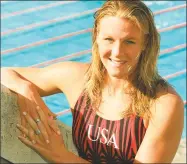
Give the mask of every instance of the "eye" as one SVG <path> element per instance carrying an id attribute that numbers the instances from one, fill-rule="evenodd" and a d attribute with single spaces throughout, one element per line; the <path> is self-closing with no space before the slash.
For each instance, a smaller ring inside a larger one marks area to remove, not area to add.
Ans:
<path id="1" fill-rule="evenodd" d="M 128 40 L 124 42 L 128 43 L 126 44 L 135 44 L 135 42 L 133 41 Z"/>
<path id="2" fill-rule="evenodd" d="M 103 39 L 106 40 L 110 42 L 114 41 L 113 40 L 112 38 L 107 38 Z"/>

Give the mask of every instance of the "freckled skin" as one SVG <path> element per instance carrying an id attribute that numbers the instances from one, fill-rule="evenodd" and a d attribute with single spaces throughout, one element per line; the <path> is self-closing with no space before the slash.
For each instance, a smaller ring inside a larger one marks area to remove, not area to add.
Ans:
<path id="1" fill-rule="evenodd" d="M 109 76 L 118 78 L 122 79 L 128 76 L 129 74 L 128 68 L 130 67 L 134 69 L 136 66 L 140 55 L 142 50 L 143 40 L 142 34 L 139 28 L 131 21 L 125 18 L 121 18 L 112 16 L 108 16 L 101 19 L 99 27 L 99 33 L 97 39 L 98 47 L 101 60 L 105 67 Z M 122 63 L 117 62 L 117 63 L 112 62 L 111 59 L 114 61 L 121 61 Z M 123 62 L 126 61 L 125 63 Z"/>

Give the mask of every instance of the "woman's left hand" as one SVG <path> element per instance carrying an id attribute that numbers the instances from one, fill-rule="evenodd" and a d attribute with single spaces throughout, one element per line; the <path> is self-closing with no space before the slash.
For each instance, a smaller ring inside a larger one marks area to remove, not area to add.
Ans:
<path id="1" fill-rule="evenodd" d="M 17 137 L 24 143 L 24 144 L 32 149 L 38 153 L 48 161 L 51 162 L 59 161 L 59 160 L 63 154 L 64 151 L 66 151 L 63 140 L 62 136 L 57 134 L 56 133 L 50 126 L 49 130 L 50 128 L 49 141 L 46 142 L 46 141 L 41 134 L 41 133 L 38 127 L 41 122 L 39 120 L 37 123 L 33 120 L 31 116 L 25 112 L 23 112 L 23 114 L 25 117 L 29 125 L 29 127 L 27 128 L 17 124 L 17 128 L 28 137 L 26 138 L 25 138 L 22 136 Z M 42 110 L 40 109 L 37 110 L 37 111 L 40 117 L 40 119 L 45 120 L 43 119 L 48 119 L 50 118 L 46 118 Z M 57 126 L 56 121 L 51 118 L 50 120 L 51 124 L 50 124 L 52 127 Z M 33 128 L 34 126 L 34 130 Z"/>

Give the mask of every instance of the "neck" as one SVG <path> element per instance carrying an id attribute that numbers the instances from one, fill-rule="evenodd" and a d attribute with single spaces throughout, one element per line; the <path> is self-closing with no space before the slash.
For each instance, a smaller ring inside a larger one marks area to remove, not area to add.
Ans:
<path id="1" fill-rule="evenodd" d="M 116 77 L 111 77 L 107 76 L 105 79 L 105 84 L 106 84 L 104 88 L 106 90 L 108 90 L 108 94 L 111 96 L 115 96 L 124 95 L 124 93 L 128 93 L 131 85 L 132 84 L 131 82 L 131 78 L 127 77 L 125 77 L 121 79 L 115 78 Z"/>

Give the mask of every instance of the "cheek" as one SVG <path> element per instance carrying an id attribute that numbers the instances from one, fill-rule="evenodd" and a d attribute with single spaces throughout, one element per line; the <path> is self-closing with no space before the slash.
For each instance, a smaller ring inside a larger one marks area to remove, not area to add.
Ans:
<path id="1" fill-rule="evenodd" d="M 137 61 L 138 60 L 140 56 L 142 51 L 141 50 L 139 47 L 135 47 L 131 48 L 129 52 L 129 56 L 132 62 L 133 61 Z"/>
<path id="2" fill-rule="evenodd" d="M 111 52 L 109 49 L 104 46 L 100 46 L 98 50 L 99 50 L 99 53 L 102 58 L 104 58 L 110 56 L 110 52 Z"/>
<path id="3" fill-rule="evenodd" d="M 139 54 L 135 56 L 134 57 L 131 64 L 134 66 L 136 66 L 138 64 L 140 57 L 141 54 Z"/>

